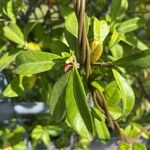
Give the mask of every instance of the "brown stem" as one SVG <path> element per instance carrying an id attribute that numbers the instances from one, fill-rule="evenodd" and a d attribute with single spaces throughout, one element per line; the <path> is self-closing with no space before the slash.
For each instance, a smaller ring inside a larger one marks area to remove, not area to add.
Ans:
<path id="1" fill-rule="evenodd" d="M 109 112 L 106 101 L 105 96 L 100 91 L 96 90 L 94 91 L 94 95 L 92 96 L 96 97 L 97 102 L 99 106 L 98 109 L 99 107 L 101 108 L 100 111 L 105 114 L 106 117 L 108 122 L 113 130 L 117 132 L 119 134 L 121 141 L 124 141 L 132 144 L 133 142 L 134 144 L 134 140 L 126 135 L 122 132 L 120 127 L 118 123 L 114 119 Z"/>
<path id="2" fill-rule="evenodd" d="M 90 50 L 89 43 L 87 35 L 86 25 L 85 18 L 85 7 L 86 1 L 84 0 L 74 0 L 74 5 L 77 18 L 78 22 L 78 40 L 77 42 L 78 48 L 80 52 L 81 59 L 80 60 L 80 64 L 82 64 L 86 72 L 86 76 L 87 80 L 88 81 L 91 74 L 90 56 Z"/>

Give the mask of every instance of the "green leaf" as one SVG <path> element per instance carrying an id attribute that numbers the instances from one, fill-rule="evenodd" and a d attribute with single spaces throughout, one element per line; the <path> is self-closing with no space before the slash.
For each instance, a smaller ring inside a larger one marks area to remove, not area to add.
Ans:
<path id="1" fill-rule="evenodd" d="M 13 3 L 13 2 L 14 1 L 10 0 L 7 2 L 6 10 L 3 9 L 5 14 L 10 18 L 13 23 L 16 23 L 16 17 L 15 16 L 13 6 L 14 8 Z"/>
<path id="2" fill-rule="evenodd" d="M 110 30 L 110 28 L 105 20 L 99 20 L 96 18 L 94 18 L 94 40 L 102 42 L 104 41 Z"/>
<path id="3" fill-rule="evenodd" d="M 33 130 L 31 136 L 32 138 L 36 140 L 40 140 L 41 139 L 44 132 L 44 130 L 42 126 L 41 125 L 37 125 Z"/>
<path id="4" fill-rule="evenodd" d="M 111 9 L 111 14 L 110 12 L 112 20 L 122 20 L 122 19 L 125 15 L 126 11 L 128 7 L 128 0 L 112 0 Z"/>
<path id="5" fill-rule="evenodd" d="M 23 94 L 24 92 L 24 88 L 22 83 L 23 77 L 21 76 L 16 76 L 7 86 L 5 89 L 2 94 L 7 97 L 16 97 Z"/>
<path id="6" fill-rule="evenodd" d="M 110 49 L 118 43 L 119 43 L 119 41 L 123 38 L 124 34 L 123 33 L 119 33 L 114 29 L 113 33 L 110 40 L 108 44 L 109 44 L 109 49 Z"/>
<path id="7" fill-rule="evenodd" d="M 15 24 L 11 22 L 8 26 L 6 26 L 3 28 L 4 34 L 5 37 L 14 42 L 20 45 L 24 46 L 25 44 L 24 36 L 19 27 Z"/>
<path id="8" fill-rule="evenodd" d="M 15 50 L 10 50 L 10 52 L 8 52 L 4 53 L 4 54 L 0 59 L 0 71 L 1 71 L 10 65 L 22 51 L 23 50 L 17 49 Z"/>
<path id="9" fill-rule="evenodd" d="M 119 150 L 132 150 L 132 145 L 128 143 L 120 143 L 119 146 Z"/>
<path id="10" fill-rule="evenodd" d="M 134 138 L 141 133 L 142 129 L 142 126 L 140 124 L 136 123 L 131 123 L 124 129 L 126 130 L 124 130 L 127 135 L 133 138 Z M 144 133 L 144 132 L 143 131 L 143 133 Z"/>
<path id="11" fill-rule="evenodd" d="M 70 72 L 67 72 L 67 73 L 63 75 L 63 76 L 59 78 L 55 84 L 52 89 L 50 100 L 49 106 L 50 104 L 50 110 L 53 117 L 57 122 L 60 122 L 62 119 L 64 115 L 65 111 L 65 100 L 64 102 L 65 98 L 64 100 L 65 94 L 64 96 L 65 92 L 66 84 L 67 84 Z"/>
<path id="12" fill-rule="evenodd" d="M 129 34 L 125 34 L 123 38 L 121 40 L 134 48 L 137 48 L 141 50 L 145 50 L 148 49 L 148 46 L 145 44 L 140 40 L 132 33 L 127 33 Z"/>
<path id="13" fill-rule="evenodd" d="M 86 96 L 82 82 L 78 72 L 76 68 L 74 68 L 70 73 L 68 81 L 66 88 L 66 94 L 65 98 L 67 115 L 68 120 L 73 129 L 82 137 L 84 137 L 90 140 L 91 139 L 91 135 L 93 132 L 93 125 L 91 116 L 87 102 L 86 97 Z"/>
<path id="14" fill-rule="evenodd" d="M 114 81 L 110 82 L 106 87 L 105 90 L 104 94 L 105 92 L 105 96 L 107 101 L 108 106 L 112 106 L 116 105 L 120 102 L 121 98 L 119 89 L 118 88 L 117 83 Z"/>
<path id="15" fill-rule="evenodd" d="M 24 36 L 27 41 L 27 37 L 29 34 L 39 22 L 40 21 L 36 21 L 34 22 L 29 22 L 25 25 L 24 30 Z"/>
<path id="16" fill-rule="evenodd" d="M 69 32 L 74 36 L 77 37 L 78 35 L 78 23 L 75 13 L 73 13 L 69 14 L 66 18 L 65 25 L 65 29 Z M 86 28 L 88 34 L 89 26 L 89 20 L 86 14 L 85 14 Z"/>
<path id="17" fill-rule="evenodd" d="M 93 41 L 91 44 L 91 56 L 90 63 L 93 64 L 97 61 L 98 61 L 98 60 L 102 54 L 103 50 L 103 44 L 99 41 Z"/>
<path id="18" fill-rule="evenodd" d="M 123 107 L 122 114 L 122 118 L 126 117 L 132 110 L 134 106 L 135 98 L 134 93 L 131 87 L 128 82 L 127 82 L 125 78 L 122 77 L 120 73 L 119 73 L 115 70 L 113 68 L 113 73 L 118 86 L 119 87 L 122 100 L 122 109 Z"/>
<path id="19" fill-rule="evenodd" d="M 77 37 L 78 33 L 78 24 L 77 19 L 75 13 L 72 13 L 66 17 L 65 26 L 66 30 L 67 30 L 73 35 L 76 37 Z"/>
<path id="20" fill-rule="evenodd" d="M 93 81 L 92 80 L 91 85 L 97 89 L 101 92 L 105 91 L 104 90 L 104 89 L 103 85 L 100 85 L 102 84 L 97 81 Z"/>
<path id="21" fill-rule="evenodd" d="M 120 118 L 122 114 L 122 109 L 118 106 L 111 106 L 109 107 L 108 108 L 108 109 L 113 118 L 116 120 Z"/>
<path id="22" fill-rule="evenodd" d="M 15 71 L 17 73 L 23 75 L 28 75 L 35 74 L 46 71 L 51 70 L 53 66 L 57 63 L 58 63 L 58 59 L 61 59 L 61 57 L 57 55 L 46 52 L 36 51 L 26 51 L 22 53 L 17 57 L 17 62 L 18 66 Z"/>
<path id="23" fill-rule="evenodd" d="M 137 143 L 133 144 L 133 150 L 147 150 L 146 145 L 141 143 Z"/>
<path id="24" fill-rule="evenodd" d="M 122 58 L 123 54 L 123 50 L 124 50 L 122 45 L 118 44 L 116 44 L 110 49 L 112 54 L 115 58 L 115 59 L 119 59 Z"/>
<path id="25" fill-rule="evenodd" d="M 140 19 L 142 18 L 135 17 L 137 18 L 130 19 L 121 23 L 118 27 L 118 32 L 125 33 L 133 31 L 138 29 L 139 28 L 144 26 L 144 24 L 142 20 Z"/>
<path id="26" fill-rule="evenodd" d="M 149 68 L 150 66 L 150 60 L 149 62 L 150 58 L 150 49 L 143 51 L 127 56 L 120 59 L 117 59 L 119 60 L 113 62 L 114 64 L 121 67 L 126 68 L 133 70 L 133 69 L 136 70 L 145 68 Z"/>
<path id="27" fill-rule="evenodd" d="M 96 108 L 93 108 L 92 111 L 92 115 L 94 119 L 94 123 L 96 132 L 98 136 L 98 137 L 101 141 L 102 142 L 104 143 L 110 139 L 110 135 L 109 131 L 105 122 L 105 118 L 103 114 Z"/>
<path id="28" fill-rule="evenodd" d="M 79 51 L 77 49 L 77 45 L 76 41 L 77 43 L 78 29 L 78 24 L 77 19 L 75 13 L 72 13 L 66 17 L 65 22 L 65 37 L 68 44 L 71 50 L 75 50 L 75 53 L 78 58 L 79 56 Z M 86 28 L 85 26 L 86 30 L 87 34 L 88 33 L 89 27 L 89 20 L 86 14 L 85 15 Z"/>
<path id="29" fill-rule="evenodd" d="M 70 53 L 70 50 L 68 46 L 62 42 L 58 40 L 51 42 L 50 47 L 49 47 L 53 53 L 58 54 L 56 55 L 60 55 L 63 53 L 61 52 L 66 52 Z"/>
<path id="30" fill-rule="evenodd" d="M 26 143 L 22 141 L 19 141 L 17 144 L 13 145 L 12 149 L 13 147 L 13 150 L 17 150 L 21 149 L 22 150 L 26 150 L 27 148 Z"/>

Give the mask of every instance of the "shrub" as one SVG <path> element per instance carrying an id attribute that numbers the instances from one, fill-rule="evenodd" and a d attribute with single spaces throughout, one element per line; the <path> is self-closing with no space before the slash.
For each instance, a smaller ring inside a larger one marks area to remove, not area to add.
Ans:
<path id="1" fill-rule="evenodd" d="M 67 0 L 63 1 L 57 0 L 29 0 L 6 0 L 0 2 L 0 47 L 0 69 L 7 78 L 8 84 L 1 93 L 1 97 L 5 98 L 9 98 L 13 101 L 33 102 L 38 101 L 46 103 L 49 107 L 51 113 L 47 114 L 32 115 L 23 121 L 19 121 L 23 116 L 14 117 L 7 126 L 1 128 L 1 148 L 26 149 L 30 142 L 34 148 L 41 143 L 47 147 L 54 146 L 58 148 L 83 149 L 87 149 L 90 142 L 97 138 L 104 144 L 113 137 L 119 137 L 120 140 L 119 145 L 120 150 L 127 149 L 142 150 L 146 149 L 146 145 L 140 143 L 140 139 L 144 139 L 148 140 L 150 135 L 149 130 L 150 114 L 149 89 L 149 80 L 150 54 L 148 38 L 149 38 L 149 17 L 146 17 L 145 11 L 149 10 L 149 6 L 147 1 L 109 0 L 105 1 L 97 1 L 74 0 L 74 2 Z"/>

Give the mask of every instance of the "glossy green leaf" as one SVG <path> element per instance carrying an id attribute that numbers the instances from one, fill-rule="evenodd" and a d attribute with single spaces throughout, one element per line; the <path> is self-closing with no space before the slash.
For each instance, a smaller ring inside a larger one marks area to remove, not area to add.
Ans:
<path id="1" fill-rule="evenodd" d="M 119 43 L 119 41 L 123 38 L 124 34 L 123 33 L 119 33 L 115 30 L 114 30 L 110 40 L 108 44 L 109 44 L 109 47 L 110 49 L 118 43 Z"/>
<path id="2" fill-rule="evenodd" d="M 23 50 L 17 49 L 15 50 L 10 50 L 10 52 L 8 52 L 4 53 L 4 55 L 0 57 L 0 71 L 1 71 L 10 65 L 22 51 Z"/>
<path id="3" fill-rule="evenodd" d="M 133 144 L 133 150 L 147 150 L 146 145 L 141 143 L 137 143 Z"/>
<path id="4" fill-rule="evenodd" d="M 76 37 L 77 37 L 78 33 L 78 24 L 77 19 L 75 13 L 72 13 L 66 17 L 65 26 L 66 30 L 70 32 L 70 33 Z"/>
<path id="5" fill-rule="evenodd" d="M 112 20 L 121 20 L 125 15 L 126 11 L 128 7 L 128 0 L 112 0 L 111 9 L 111 16 Z"/>
<path id="6" fill-rule="evenodd" d="M 50 100 L 49 104 L 50 106 L 50 110 L 52 115 L 57 122 L 58 122 L 63 118 L 65 111 L 65 103 L 64 99 L 65 95 L 64 96 L 65 92 L 66 84 L 67 84 L 70 73 L 71 72 L 69 72 L 65 73 L 62 77 L 60 77 L 54 85 L 52 89 Z"/>
<path id="7" fill-rule="evenodd" d="M 93 108 L 92 110 L 92 114 L 94 121 L 95 129 L 99 139 L 102 141 L 100 142 L 104 142 L 104 143 L 110 139 L 110 135 L 109 131 L 105 122 L 105 118 L 103 114 L 96 108 Z"/>
<path id="8" fill-rule="evenodd" d="M 79 51 L 77 49 L 77 45 L 76 41 L 77 43 L 78 29 L 78 24 L 77 19 L 75 13 L 72 13 L 68 15 L 65 20 L 65 38 L 68 44 L 70 49 L 73 50 L 75 50 L 75 55 L 76 53 L 77 58 L 79 58 Z M 89 20 L 86 14 L 85 14 L 86 30 L 88 34 L 89 26 Z"/>
<path id="9" fill-rule="evenodd" d="M 91 116 L 87 102 L 86 97 L 86 96 L 83 85 L 81 79 L 77 70 L 77 68 L 74 68 L 70 73 L 68 81 L 66 88 L 66 94 L 65 98 L 67 115 L 68 120 L 72 128 L 82 137 L 84 137 L 90 140 L 91 139 L 91 135 L 93 132 L 93 125 Z"/>
<path id="10" fill-rule="evenodd" d="M 77 37 L 78 35 L 78 23 L 75 13 L 73 13 L 69 14 L 66 18 L 65 25 L 65 29 L 69 32 L 74 36 Z M 87 15 L 85 14 L 86 28 L 88 34 L 89 22 Z"/>
<path id="11" fill-rule="evenodd" d="M 23 77 L 21 76 L 16 76 L 7 86 L 5 89 L 2 94 L 7 97 L 16 97 L 23 94 L 24 92 L 24 88 L 22 83 Z"/>
<path id="12" fill-rule="evenodd" d="M 121 40 L 134 48 L 137 48 L 141 50 L 145 50 L 148 49 L 148 46 L 145 44 L 132 33 L 127 33 L 129 34 L 125 34 L 123 38 Z"/>
<path id="13" fill-rule="evenodd" d="M 22 53 L 17 57 L 17 62 L 18 66 L 15 71 L 16 71 L 16 73 L 23 75 L 28 75 L 35 74 L 46 71 L 51 70 L 54 65 L 56 64 L 58 59 L 61 59 L 61 57 L 57 55 L 46 52 L 36 51 L 26 51 Z"/>
<path id="14" fill-rule="evenodd" d="M 112 106 L 116 105 L 120 102 L 121 98 L 119 89 L 118 88 L 117 83 L 114 81 L 111 82 L 106 86 L 105 91 L 104 93 L 107 101 L 108 106 Z"/>
<path id="15" fill-rule="evenodd" d="M 94 40 L 103 42 L 108 34 L 110 30 L 110 28 L 106 21 L 104 20 L 99 20 L 96 18 L 94 18 Z"/>
<path id="16" fill-rule="evenodd" d="M 118 28 L 118 32 L 125 33 L 130 32 L 136 30 L 141 27 L 145 25 L 144 24 L 142 20 L 140 19 L 142 18 L 137 18 L 139 17 L 131 19 L 130 19 L 121 23 Z"/>
<path id="17" fill-rule="evenodd" d="M 11 22 L 8 26 L 6 26 L 3 28 L 4 36 L 10 40 L 20 45 L 24 46 L 25 44 L 24 36 L 19 27 L 15 24 Z"/>
<path id="18" fill-rule="evenodd" d="M 123 107 L 122 114 L 122 118 L 123 118 L 129 115 L 129 114 L 132 110 L 134 106 L 135 98 L 134 93 L 131 87 L 128 82 L 127 82 L 125 78 L 122 77 L 120 73 L 119 73 L 115 70 L 113 68 L 113 74 L 117 83 L 118 87 L 119 87 L 122 100 L 122 109 Z"/>
<path id="19" fill-rule="evenodd" d="M 128 143 L 120 143 L 119 146 L 119 150 L 132 150 L 132 145 Z"/>
<path id="20" fill-rule="evenodd" d="M 133 70 L 133 69 L 136 70 L 145 68 L 149 68 L 150 66 L 150 51 L 149 49 L 144 51 L 143 51 L 127 56 L 120 59 L 117 59 L 119 60 L 113 62 L 114 64 L 121 67 L 126 68 Z"/>

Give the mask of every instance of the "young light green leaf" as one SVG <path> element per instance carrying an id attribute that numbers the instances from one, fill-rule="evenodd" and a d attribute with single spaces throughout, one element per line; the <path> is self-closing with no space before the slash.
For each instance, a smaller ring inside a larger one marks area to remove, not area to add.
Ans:
<path id="1" fill-rule="evenodd" d="M 66 30 L 76 37 L 77 37 L 78 33 L 78 24 L 77 19 L 75 13 L 72 13 L 66 17 L 65 26 Z"/>
<path id="2" fill-rule="evenodd" d="M 133 150 L 147 150 L 146 145 L 141 143 L 137 143 L 133 144 Z"/>
<path id="3" fill-rule="evenodd" d="M 118 43 L 119 43 L 119 41 L 123 38 L 124 34 L 123 33 L 119 33 L 114 29 L 113 33 L 110 40 L 108 44 L 109 44 L 109 47 L 110 49 Z"/>
<path id="4" fill-rule="evenodd" d="M 18 97 L 18 96 L 23 94 L 25 89 L 24 88 L 22 83 L 23 77 L 21 76 L 16 76 L 7 86 L 3 92 L 2 95 L 8 97 Z"/>
<path id="5" fill-rule="evenodd" d="M 125 34 L 123 38 L 121 40 L 134 48 L 138 48 L 140 50 L 144 50 L 148 49 L 148 46 L 145 44 L 132 33 L 127 33 L 129 34 Z"/>
<path id="6" fill-rule="evenodd" d="M 102 86 L 98 81 L 92 81 L 91 84 L 92 86 L 101 92 L 105 91 L 104 90 L 103 84 Z"/>
<path id="7" fill-rule="evenodd" d="M 133 69 L 136 70 L 150 67 L 150 60 L 149 62 L 150 58 L 150 49 L 143 51 L 127 56 L 117 60 L 113 62 L 114 64 L 121 67 L 126 68 L 133 70 Z"/>
<path id="8" fill-rule="evenodd" d="M 109 131 L 105 122 L 105 118 L 103 114 L 96 108 L 93 108 L 92 111 L 92 115 L 94 119 L 94 123 L 96 132 L 98 136 L 98 137 L 101 141 L 102 142 L 104 143 L 110 139 L 110 135 Z"/>
<path id="9" fill-rule="evenodd" d="M 52 92 L 51 93 L 49 105 L 50 105 L 50 110 L 52 115 L 57 122 L 61 121 L 62 117 L 63 119 L 65 107 L 65 103 L 64 99 L 65 95 L 64 96 L 65 92 L 66 84 L 67 84 L 70 73 L 71 72 L 68 72 L 66 73 L 61 77 L 60 77 L 54 85 L 52 89 Z"/>
<path id="10" fill-rule="evenodd" d="M 114 81 L 111 82 L 106 86 L 105 91 L 104 93 L 107 101 L 108 106 L 114 106 L 118 104 L 119 103 L 121 99 L 120 92 L 118 88 L 117 83 Z"/>
<path id="11" fill-rule="evenodd" d="M 25 44 L 24 36 L 19 27 L 15 24 L 11 22 L 8 26 L 6 26 L 3 28 L 4 36 L 10 40 L 20 45 L 24 46 Z"/>
<path id="12" fill-rule="evenodd" d="M 132 150 L 132 145 L 128 143 L 120 143 L 119 146 L 119 150 Z"/>
<path id="13" fill-rule="evenodd" d="M 110 49 L 112 54 L 115 58 L 116 59 L 118 59 L 122 58 L 123 54 L 123 50 L 124 50 L 122 45 L 120 44 L 116 44 Z"/>
<path id="14" fill-rule="evenodd" d="M 98 60 L 102 54 L 103 50 L 103 46 L 102 42 L 98 41 L 93 41 L 91 44 L 91 56 L 90 54 L 91 60 L 90 58 L 90 63 L 93 64 L 97 61 L 98 61 Z"/>
<path id="15" fill-rule="evenodd" d="M 125 33 L 130 32 L 136 30 L 141 27 L 145 25 L 144 24 L 142 20 L 140 19 L 142 18 L 137 18 L 139 17 L 131 19 L 130 19 L 121 23 L 118 27 L 118 32 Z"/>
<path id="16" fill-rule="evenodd" d="M 126 134 L 131 137 L 133 138 L 137 137 L 141 132 L 141 136 L 146 139 L 148 139 L 149 138 L 147 132 L 145 131 L 142 132 L 143 127 L 141 127 L 143 126 L 138 123 L 133 122 L 128 125 L 126 127 L 124 131 L 125 133 Z"/>
<path id="17" fill-rule="evenodd" d="M 15 49 L 17 50 L 12 50 L 9 52 L 4 53 L 4 54 L 0 59 L 0 71 L 1 71 L 10 65 L 10 63 L 12 63 L 15 59 L 17 56 L 18 55 L 23 51 L 19 49 Z"/>
<path id="18" fill-rule="evenodd" d="M 65 29 L 69 32 L 74 36 L 77 37 L 78 35 L 78 23 L 75 13 L 73 13 L 69 14 L 66 18 L 65 25 Z M 89 26 L 89 20 L 86 14 L 85 14 L 86 28 L 88 34 Z"/>
<path id="19" fill-rule="evenodd" d="M 66 94 L 65 98 L 67 115 L 68 120 L 73 129 L 82 137 L 84 137 L 90 140 L 91 139 L 91 135 L 93 132 L 93 125 L 91 116 L 87 102 L 86 97 L 86 96 L 82 82 L 78 72 L 76 68 L 74 68 L 70 73 L 68 81 L 66 88 Z"/>
<path id="20" fill-rule="evenodd" d="M 60 56 L 46 52 L 36 51 L 26 51 L 22 53 L 18 56 L 16 61 L 18 66 L 15 71 L 16 71 L 17 74 L 26 75 L 36 74 L 42 72 L 46 71 L 51 70 L 53 66 L 57 63 L 58 63 L 61 58 Z"/>
<path id="21" fill-rule="evenodd" d="M 94 18 L 94 30 L 93 28 L 94 32 L 94 40 L 102 42 L 104 41 L 110 30 L 110 28 L 106 21 L 104 20 L 99 20 L 96 18 Z"/>
<path id="22" fill-rule="evenodd" d="M 111 9 L 111 16 L 112 20 L 122 20 L 122 19 L 125 15 L 126 11 L 128 7 L 128 0 L 112 0 Z"/>
<path id="23" fill-rule="evenodd" d="M 120 118 L 122 114 L 122 109 L 118 106 L 111 106 L 109 107 L 108 108 L 108 109 L 113 118 L 116 120 Z"/>
<path id="24" fill-rule="evenodd" d="M 119 73 L 115 70 L 113 68 L 112 72 L 113 70 L 113 74 L 117 83 L 118 87 L 119 87 L 122 100 L 122 109 L 123 107 L 122 114 L 122 118 L 126 117 L 132 110 L 134 106 L 135 98 L 134 93 L 131 87 L 128 82 L 127 82 L 125 78 L 122 77 L 120 73 Z"/>

